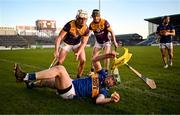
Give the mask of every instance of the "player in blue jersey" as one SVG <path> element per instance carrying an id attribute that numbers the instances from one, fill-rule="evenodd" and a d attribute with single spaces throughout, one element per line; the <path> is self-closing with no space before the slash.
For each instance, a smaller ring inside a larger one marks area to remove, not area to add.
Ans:
<path id="1" fill-rule="evenodd" d="M 108 21 L 100 17 L 100 11 L 98 9 L 94 9 L 91 16 L 92 16 L 93 20 L 90 24 L 89 27 L 90 33 L 92 30 L 96 38 L 94 47 L 93 51 L 93 55 L 95 55 L 102 49 L 104 50 L 104 54 L 106 54 L 110 52 L 111 50 L 111 42 L 112 40 L 116 48 L 117 46 L 118 48 L 118 45 L 116 41 L 115 35 Z M 109 64 L 110 60 L 108 59 L 106 59 L 105 62 L 105 68 L 107 72 L 109 69 Z M 110 37 L 109 35 L 110 33 Z"/>
<path id="2" fill-rule="evenodd" d="M 60 65 L 55 66 L 49 69 L 38 72 L 27 73 L 23 72 L 19 65 L 15 64 L 14 68 L 14 72 L 16 79 L 17 82 L 23 82 L 28 83 L 29 81 L 36 80 L 40 80 L 42 84 L 37 84 L 29 86 L 29 87 L 33 88 L 34 87 L 47 87 L 52 88 L 57 90 L 57 92 L 56 93 L 65 99 L 71 99 L 85 97 L 90 97 L 94 99 L 95 99 L 96 104 L 104 104 L 112 102 L 119 102 L 120 98 L 120 95 L 116 92 L 115 92 L 110 96 L 108 96 L 108 89 L 120 83 L 118 76 L 114 75 L 107 75 L 104 70 L 101 66 L 100 61 L 109 58 L 113 58 L 116 56 L 116 52 L 112 50 L 112 53 L 110 53 L 103 55 L 97 56 L 97 55 L 93 57 L 93 64 L 96 71 L 96 73 L 91 76 L 73 80 L 70 77 L 64 66 Z"/>
<path id="3" fill-rule="evenodd" d="M 175 28 L 169 24 L 170 20 L 170 17 L 166 16 L 164 18 L 163 16 L 162 22 L 163 20 L 162 24 L 157 27 L 157 32 L 155 32 L 159 35 L 160 41 L 160 46 L 162 58 L 164 64 L 164 68 L 168 68 L 168 66 L 172 66 L 173 64 L 173 48 L 172 37 L 175 36 Z M 169 61 L 168 58 L 166 56 L 166 51 L 167 51 L 169 56 Z"/>
<path id="4" fill-rule="evenodd" d="M 87 25 L 86 24 L 88 17 L 87 12 L 82 10 L 78 10 L 78 12 L 76 16 L 76 19 L 74 20 L 69 21 L 63 28 L 60 32 L 58 37 L 56 39 L 55 44 L 55 48 L 54 55 L 57 60 L 58 58 L 58 63 L 62 65 L 69 51 L 71 50 L 75 53 L 76 59 L 77 60 L 81 61 L 80 62 L 78 69 L 77 77 L 79 78 L 83 73 L 84 68 L 86 59 L 85 53 L 84 49 L 87 43 L 89 36 L 89 30 Z M 60 51 L 59 49 L 60 46 Z"/>

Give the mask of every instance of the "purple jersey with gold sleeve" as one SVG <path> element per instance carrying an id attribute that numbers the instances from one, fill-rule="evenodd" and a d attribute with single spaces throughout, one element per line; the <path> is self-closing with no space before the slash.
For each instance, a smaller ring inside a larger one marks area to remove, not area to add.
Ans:
<path id="1" fill-rule="evenodd" d="M 69 22 L 63 27 L 63 30 L 67 32 L 66 36 L 65 37 L 64 42 L 70 45 L 76 45 L 80 43 L 82 36 L 88 36 L 89 34 L 89 30 L 87 26 L 87 25 L 82 26 L 84 27 L 78 28 L 76 27 L 75 20 L 73 20 Z"/>
<path id="2" fill-rule="evenodd" d="M 109 41 L 108 33 L 111 28 L 110 25 L 107 20 L 103 19 L 101 19 L 100 22 L 97 23 L 93 21 L 93 22 L 90 23 L 89 29 L 93 31 L 95 36 L 96 36 L 96 39 L 98 43 L 102 44 L 108 41 Z"/>
<path id="3" fill-rule="evenodd" d="M 77 79 L 72 81 L 73 84 L 75 89 L 76 95 L 74 98 L 87 97 L 92 97 L 92 93 L 93 87 L 92 89 L 93 83 L 93 79 L 90 77 L 85 77 L 83 78 Z M 104 70 L 102 68 L 102 70 L 98 72 L 99 88 L 98 94 L 104 94 L 102 95 L 107 96 L 108 94 L 108 90 L 105 86 L 104 79 L 105 81 L 106 74 Z"/>

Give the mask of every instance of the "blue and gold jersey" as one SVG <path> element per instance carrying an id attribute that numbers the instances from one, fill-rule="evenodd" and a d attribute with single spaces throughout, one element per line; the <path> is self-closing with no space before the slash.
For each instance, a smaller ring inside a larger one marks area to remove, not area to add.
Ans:
<path id="1" fill-rule="evenodd" d="M 171 43 L 172 41 L 172 36 L 171 35 L 167 36 L 165 36 L 162 34 L 166 32 L 170 32 L 176 29 L 174 27 L 170 25 L 164 26 L 165 25 L 161 25 L 157 27 L 157 33 L 161 36 L 160 39 L 160 43 Z"/>
<path id="2" fill-rule="evenodd" d="M 86 97 L 97 97 L 99 93 L 100 94 L 104 94 L 102 95 L 107 96 L 108 94 L 108 90 L 105 86 L 104 79 L 105 81 L 106 74 L 104 70 L 102 68 L 102 70 L 98 72 L 98 81 L 96 78 L 94 79 L 91 77 L 80 78 L 80 79 L 73 80 L 73 84 L 75 89 L 76 94 L 75 98 Z M 97 89 L 99 90 L 94 90 L 94 88 Z M 97 91 L 98 92 L 93 92 L 93 91 Z"/>
<path id="3" fill-rule="evenodd" d="M 64 42 L 70 45 L 76 45 L 80 43 L 82 36 L 88 36 L 89 34 L 89 30 L 87 26 L 88 25 L 85 25 L 81 28 L 80 29 L 76 27 L 75 20 L 73 20 L 69 22 L 63 27 L 63 30 L 67 32 L 67 35 L 65 37 Z"/>
<path id="4" fill-rule="evenodd" d="M 98 43 L 102 44 L 108 41 L 109 41 L 108 34 L 108 33 L 111 29 L 110 24 L 105 19 L 101 19 L 99 23 L 91 22 L 89 28 L 89 29 L 93 31 L 95 36 L 96 36 L 96 39 Z"/>

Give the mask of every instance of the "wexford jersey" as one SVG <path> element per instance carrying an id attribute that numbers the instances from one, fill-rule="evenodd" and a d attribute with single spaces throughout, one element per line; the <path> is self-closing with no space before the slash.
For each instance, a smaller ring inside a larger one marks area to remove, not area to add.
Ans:
<path id="1" fill-rule="evenodd" d="M 84 77 L 86 78 L 82 78 L 74 80 L 73 79 L 73 84 L 75 89 L 76 95 L 74 98 L 87 97 L 96 97 L 94 96 L 93 96 L 92 92 L 93 86 L 93 81 L 91 77 Z M 98 94 L 103 94 L 105 96 L 109 95 L 108 94 L 108 90 L 109 89 L 105 88 L 105 84 L 104 82 L 106 75 L 105 71 L 102 69 L 99 73 L 98 71 L 99 76 L 98 77 L 99 81 L 98 85 L 99 84 L 98 90 Z"/>
<path id="2" fill-rule="evenodd" d="M 157 33 L 161 35 L 160 42 L 161 43 L 168 43 L 172 42 L 172 36 L 171 35 L 167 36 L 164 36 L 160 34 L 166 32 L 170 32 L 175 29 L 174 28 L 174 27 L 170 25 L 164 26 L 165 25 L 160 25 L 159 27 L 158 25 L 157 32 Z"/>
<path id="3" fill-rule="evenodd" d="M 109 23 L 105 19 L 101 19 L 100 22 L 96 23 L 97 22 L 91 22 L 89 28 L 89 29 L 93 31 L 95 36 L 96 36 L 96 39 L 98 43 L 102 44 L 108 41 L 109 41 L 108 34 L 108 33 L 111 28 Z"/>
<path id="4" fill-rule="evenodd" d="M 63 30 L 67 32 L 67 35 L 65 37 L 64 42 L 70 45 L 76 45 L 80 43 L 82 36 L 88 36 L 89 32 L 89 30 L 87 26 L 88 25 L 85 25 L 81 28 L 80 29 L 76 27 L 75 20 L 73 20 L 69 22 L 63 27 Z"/>

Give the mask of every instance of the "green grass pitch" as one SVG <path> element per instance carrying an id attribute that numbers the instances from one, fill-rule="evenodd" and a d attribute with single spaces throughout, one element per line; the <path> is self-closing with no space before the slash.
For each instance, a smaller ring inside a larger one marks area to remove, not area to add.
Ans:
<path id="1" fill-rule="evenodd" d="M 22 50 L 4 51 L 0 51 L 0 114 L 34 114 L 63 114 L 67 113 L 72 114 L 127 114 L 166 114 L 172 113 L 175 114 L 180 114 L 180 46 L 174 46 L 174 66 L 167 69 L 163 68 L 160 52 L 159 48 L 155 46 L 131 46 L 133 47 L 128 47 L 130 52 L 134 55 L 128 63 L 133 67 L 143 74 L 147 77 L 156 81 L 157 89 L 152 90 L 140 79 L 134 74 L 125 66 L 119 67 L 121 78 L 122 83 L 116 87 L 110 90 L 110 92 L 116 91 L 120 93 L 121 97 L 121 101 L 115 104 L 99 105 L 95 105 L 91 99 L 87 98 L 83 98 L 79 100 L 64 100 L 55 94 L 55 90 L 47 88 L 27 89 L 23 83 L 16 83 L 13 74 L 12 69 L 14 63 L 19 63 L 25 71 L 38 71 L 49 67 L 50 64 L 53 59 L 53 53 L 54 49 L 28 49 Z M 74 55 L 71 51 L 65 61 L 64 64 L 71 76 L 74 78 L 76 77 L 78 62 L 75 61 Z M 86 48 L 87 60 L 85 68 L 84 75 L 88 73 L 90 69 L 92 48 Z M 122 54 L 123 52 L 122 47 L 117 50 Z"/>

